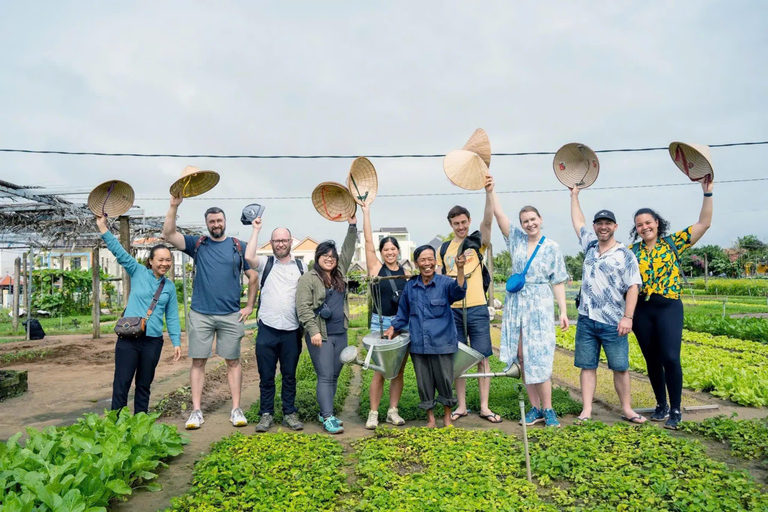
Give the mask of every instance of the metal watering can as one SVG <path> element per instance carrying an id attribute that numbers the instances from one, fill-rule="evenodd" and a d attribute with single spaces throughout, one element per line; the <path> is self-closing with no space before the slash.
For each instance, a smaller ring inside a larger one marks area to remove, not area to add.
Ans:
<path id="1" fill-rule="evenodd" d="M 483 355 L 466 344 L 459 341 L 458 346 L 458 350 L 453 357 L 453 371 L 455 378 L 459 378 L 463 379 L 472 378 L 507 377 L 520 378 L 521 373 L 519 365 L 514 363 L 504 372 L 474 373 L 464 373 L 478 364 L 484 359 Z"/>

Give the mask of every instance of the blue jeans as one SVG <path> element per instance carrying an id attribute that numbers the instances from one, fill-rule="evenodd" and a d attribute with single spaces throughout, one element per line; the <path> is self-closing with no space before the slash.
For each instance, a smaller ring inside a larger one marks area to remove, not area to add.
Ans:
<path id="1" fill-rule="evenodd" d="M 614 371 L 627 371 L 629 367 L 628 354 L 628 336 L 618 336 L 618 325 L 611 325 L 595 321 L 583 315 L 579 315 L 576 331 L 574 365 L 580 369 L 592 370 L 598 368 L 601 345 L 605 352 L 609 368 Z"/>
<path id="2" fill-rule="evenodd" d="M 484 305 L 480 306 L 475 306 L 466 308 L 467 320 L 467 332 L 469 340 L 468 342 L 464 336 L 463 317 L 463 308 L 452 308 L 454 319 L 459 341 L 469 345 L 473 349 L 479 352 L 485 357 L 489 357 L 493 354 L 491 337 L 490 332 L 490 319 L 487 306 Z"/>

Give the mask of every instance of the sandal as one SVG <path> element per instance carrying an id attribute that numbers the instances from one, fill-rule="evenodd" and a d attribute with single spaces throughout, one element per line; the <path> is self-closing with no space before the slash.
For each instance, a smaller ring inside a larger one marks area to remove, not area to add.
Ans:
<path id="1" fill-rule="evenodd" d="M 641 425 L 647 422 L 647 419 L 641 415 L 637 415 L 631 418 L 625 416 L 621 416 L 621 419 L 630 423 L 638 425 Z"/>
<path id="2" fill-rule="evenodd" d="M 461 418 L 468 416 L 469 412 L 470 411 L 467 411 L 463 413 L 453 412 L 451 414 L 451 419 L 452 421 L 456 421 Z"/>
<path id="3" fill-rule="evenodd" d="M 488 421 L 491 423 L 496 424 L 500 423 L 504 420 L 496 413 L 491 412 L 493 413 L 486 415 L 480 414 L 479 417 Z"/>
<path id="4" fill-rule="evenodd" d="M 586 425 L 587 423 L 592 421 L 591 417 L 578 417 L 574 420 L 573 424 L 579 426 Z"/>

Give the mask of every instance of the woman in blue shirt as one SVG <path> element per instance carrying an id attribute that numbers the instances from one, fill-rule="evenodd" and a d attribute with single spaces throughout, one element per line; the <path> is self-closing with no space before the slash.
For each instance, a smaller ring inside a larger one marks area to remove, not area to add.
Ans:
<path id="1" fill-rule="evenodd" d="M 438 402 L 444 406 L 444 425 L 452 425 L 451 412 L 457 401 L 453 394 L 453 355 L 458 349 L 458 337 L 450 305 L 466 296 L 464 268 L 467 259 L 462 255 L 456 258 L 457 275 L 455 279 L 435 272 L 436 262 L 435 249 L 428 245 L 423 245 L 414 250 L 414 259 L 420 273 L 406 284 L 398 305 L 397 315 L 384 335 L 391 339 L 396 331 L 408 326 L 410 334 L 409 348 L 414 368 L 420 401 L 419 407 L 426 410 L 428 421 L 426 426 L 432 428 L 436 427 L 434 409 Z"/>
<path id="2" fill-rule="evenodd" d="M 164 277 L 173 263 L 170 251 L 165 245 L 156 245 L 151 250 L 145 267 L 139 264 L 122 246 L 114 235 L 108 230 L 105 217 L 97 217 L 96 221 L 102 238 L 120 265 L 124 267 L 131 280 L 131 291 L 123 317 L 144 317 L 159 286 L 164 287 L 153 312 L 146 324 L 146 332 L 143 337 L 134 339 L 118 338 L 115 349 L 115 370 L 113 383 L 112 410 L 126 408 L 131 382 L 135 379 L 134 413 L 148 412 L 151 385 L 162 350 L 163 342 L 163 316 L 165 316 L 168 331 L 174 347 L 174 362 L 181 358 L 181 337 L 176 290 L 174 283 Z"/>

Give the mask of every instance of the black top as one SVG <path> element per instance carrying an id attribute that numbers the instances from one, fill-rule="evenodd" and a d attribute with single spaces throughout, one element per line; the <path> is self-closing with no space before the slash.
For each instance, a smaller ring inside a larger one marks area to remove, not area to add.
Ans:
<path id="1" fill-rule="evenodd" d="M 395 289 L 401 294 L 408 279 L 386 279 L 377 284 L 373 285 L 375 298 L 380 291 L 382 310 L 381 314 L 384 316 L 394 316 L 397 314 L 398 304 L 397 299 L 394 299 Z M 396 275 L 405 276 L 405 271 L 401 265 L 395 272 L 391 270 L 383 263 L 379 271 L 378 276 L 383 277 L 391 275 Z M 378 314 L 375 308 L 373 314 Z"/>
<path id="2" fill-rule="evenodd" d="M 339 292 L 332 288 L 326 290 L 326 297 L 325 302 L 331 312 L 331 317 L 326 322 L 327 335 L 345 334 L 344 321 L 344 306 L 345 292 Z"/>

